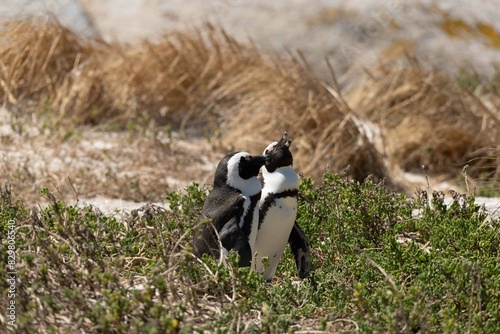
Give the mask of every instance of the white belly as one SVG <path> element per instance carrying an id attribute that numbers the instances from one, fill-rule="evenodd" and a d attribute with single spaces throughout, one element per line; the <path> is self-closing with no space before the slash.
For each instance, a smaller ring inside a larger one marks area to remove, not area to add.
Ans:
<path id="1" fill-rule="evenodd" d="M 278 198 L 275 204 L 268 210 L 265 218 L 258 232 L 254 250 L 255 258 L 255 270 L 259 272 L 264 272 L 264 276 L 266 280 L 271 279 L 274 275 L 279 262 L 288 242 L 289 236 L 295 222 L 297 211 L 297 199 L 293 197 Z M 269 261 L 269 265 L 264 271 L 262 260 L 266 256 Z"/>

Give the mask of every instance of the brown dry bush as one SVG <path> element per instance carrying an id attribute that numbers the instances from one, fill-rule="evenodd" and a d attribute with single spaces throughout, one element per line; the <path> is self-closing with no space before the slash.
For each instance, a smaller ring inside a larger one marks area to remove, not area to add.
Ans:
<path id="1" fill-rule="evenodd" d="M 404 170 L 419 170 L 423 164 L 438 172 L 455 173 L 468 164 L 470 176 L 478 177 L 485 173 L 492 175 L 498 174 L 500 157 L 500 115 L 497 110 L 500 105 L 500 96 L 493 86 L 481 85 L 473 92 L 458 87 L 451 79 L 436 71 L 425 71 L 418 64 L 411 67 L 386 69 L 382 68 L 370 74 L 369 79 L 358 89 L 352 92 L 348 98 L 351 106 L 384 129 L 386 145 L 390 158 Z"/>
<path id="2" fill-rule="evenodd" d="M 219 101 L 213 92 L 225 84 L 226 79 L 250 66 L 259 66 L 262 60 L 256 50 L 242 46 L 229 38 L 221 31 L 207 25 L 207 31 L 190 34 L 173 32 L 165 36 L 158 43 L 145 42 L 134 50 L 127 50 L 126 45 L 115 45 L 112 53 L 101 63 L 106 72 L 103 79 L 116 107 L 144 114 L 154 119 L 160 124 L 168 123 L 184 129 L 188 123 L 190 127 L 208 125 L 213 126 L 218 116 L 217 106 L 226 103 L 237 103 L 233 101 Z"/>
<path id="3" fill-rule="evenodd" d="M 255 47 L 242 45 L 234 41 L 223 31 L 207 25 L 205 30 L 194 33 L 170 33 L 156 43 L 147 42 L 135 47 L 122 44 L 107 44 L 98 40 L 84 40 L 54 21 L 38 26 L 23 22 L 14 22 L 5 26 L 0 56 L 4 61 L 2 97 L 11 96 L 8 101 L 15 104 L 18 99 L 34 99 L 41 103 L 49 102 L 60 121 L 70 121 L 74 124 L 94 124 L 104 120 L 112 120 L 122 125 L 138 117 L 153 119 L 158 123 L 184 128 L 188 125 L 210 133 L 222 123 L 223 137 L 226 148 L 262 151 L 269 142 L 278 139 L 284 129 L 295 139 L 296 160 L 300 170 L 309 175 L 320 176 L 328 166 L 336 172 L 351 164 L 351 176 L 361 179 L 372 173 L 381 178 L 386 175 L 380 156 L 363 136 L 351 118 L 350 110 L 343 104 L 333 98 L 309 70 L 294 59 L 264 57 Z M 20 48 L 30 56 L 29 61 L 20 62 L 18 58 L 23 58 L 15 51 Z M 46 41 L 33 51 L 29 47 L 42 39 Z M 22 85 L 22 78 L 29 78 L 34 84 Z M 43 66 L 47 59 L 56 66 Z M 360 156 L 368 159 L 353 159 Z"/>
<path id="4" fill-rule="evenodd" d="M 1 85 L 0 96 L 4 105 L 8 103 L 17 107 L 22 107 L 28 101 L 40 105 L 36 109 L 40 110 L 42 105 L 54 107 L 58 114 L 57 118 L 61 120 L 66 117 L 71 120 L 75 120 L 74 116 L 88 111 L 86 108 L 88 104 L 97 103 L 102 103 L 99 91 L 94 89 L 94 81 L 84 85 L 81 78 L 89 76 L 83 70 L 87 68 L 87 63 L 93 63 L 95 46 L 92 42 L 81 38 L 55 21 L 50 23 L 40 20 L 31 22 L 19 21 L 5 22 L 0 31 L 0 56 L 1 64 L 0 81 Z M 86 101 L 85 105 L 68 102 L 76 97 Z M 97 91 L 98 97 L 93 96 Z M 33 107 L 27 112 L 32 112 Z"/>
<path id="5" fill-rule="evenodd" d="M 436 172 L 460 170 L 466 163 L 470 165 L 470 176 L 498 175 L 499 157 L 499 90 L 491 85 L 483 85 L 483 91 L 467 92 L 439 73 L 426 71 L 418 66 L 388 70 L 383 69 L 371 74 L 360 88 L 348 93 L 342 92 L 337 86 L 327 88 L 314 74 L 302 57 L 266 55 L 251 45 L 244 45 L 234 41 L 222 30 L 209 25 L 188 33 L 170 32 L 157 42 L 146 42 L 135 46 L 79 37 L 56 22 L 52 21 L 38 24 L 19 22 L 6 23 L 0 31 L 0 97 L 4 102 L 19 106 L 28 101 L 51 106 L 57 120 L 74 124 L 94 124 L 102 122 L 123 128 L 130 122 L 154 119 L 155 123 L 210 136 L 220 132 L 222 140 L 213 142 L 220 151 L 245 150 L 258 153 L 287 130 L 295 141 L 293 145 L 297 169 L 318 179 L 327 168 L 337 173 L 350 166 L 349 175 L 360 180 L 371 174 L 377 179 L 388 177 L 388 167 L 397 166 L 407 171 L 426 163 Z M 376 144 L 365 128 L 368 121 L 382 130 L 385 149 Z"/>
<path id="6" fill-rule="evenodd" d="M 293 143 L 294 155 L 298 169 L 306 175 L 318 178 L 325 170 L 329 169 L 334 172 L 339 172 L 350 166 L 349 175 L 356 179 L 363 179 L 372 173 L 378 180 L 388 176 L 381 156 L 356 123 L 357 117 L 337 94 L 337 98 L 326 89 L 317 78 L 311 75 L 311 71 L 307 69 L 307 64 L 303 65 L 293 58 L 284 69 L 277 66 L 266 71 L 245 71 L 234 77 L 234 88 L 225 88 L 227 95 L 241 96 L 238 104 L 228 110 L 236 115 L 232 118 L 227 117 L 223 127 L 226 131 L 224 142 L 235 147 L 249 147 L 257 151 L 263 150 L 271 141 L 278 140 L 282 131 L 286 130 L 297 140 Z M 246 85 L 235 85 L 242 82 Z"/>
<path id="7" fill-rule="evenodd" d="M 240 71 L 250 63 L 254 65 L 261 62 L 260 55 L 252 48 L 243 47 L 232 40 L 219 30 L 207 25 L 207 31 L 190 34 L 170 33 L 157 43 L 146 42 L 136 47 L 118 43 L 108 44 L 98 39 L 86 39 L 78 36 L 55 21 L 36 23 L 16 21 L 6 23 L 0 33 L 0 58 L 2 62 L 0 99 L 15 105 L 19 100 L 29 99 L 49 104 L 59 116 L 59 120 L 69 120 L 77 124 L 92 124 L 112 119 L 123 124 L 139 116 L 156 119 L 161 123 L 171 123 L 175 126 L 184 125 L 192 115 L 194 123 L 206 121 L 215 114 L 211 113 L 216 101 L 210 98 L 213 91 L 223 84 L 225 79 Z"/>
<path id="8" fill-rule="evenodd" d="M 93 48 L 87 41 L 78 37 L 69 30 L 58 24 L 44 24 L 40 26 L 25 22 L 12 21 L 4 23 L 0 32 L 0 82 L 1 86 L 0 98 L 14 104 L 25 98 L 51 97 L 57 94 L 58 89 L 68 74 L 91 54 Z"/>

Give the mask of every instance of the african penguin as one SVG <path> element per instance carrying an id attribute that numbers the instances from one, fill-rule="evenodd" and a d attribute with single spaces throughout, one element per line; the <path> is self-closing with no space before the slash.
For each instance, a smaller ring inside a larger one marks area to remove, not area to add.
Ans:
<path id="1" fill-rule="evenodd" d="M 268 157 L 264 156 L 253 156 L 245 152 L 236 152 L 226 156 L 219 162 L 215 174 L 213 188 L 206 200 L 198 220 L 199 224 L 194 236 L 194 253 L 199 257 L 206 253 L 215 257 L 226 254 L 231 250 L 238 252 L 240 256 L 239 266 L 250 266 L 258 227 L 258 205 L 261 195 L 261 187 L 257 175 Z M 220 244 L 223 248 L 221 254 Z"/>
<path id="2" fill-rule="evenodd" d="M 255 271 L 263 272 L 266 280 L 271 280 L 274 276 L 279 262 L 287 244 L 290 243 L 292 252 L 294 256 L 300 278 L 305 278 L 310 270 L 310 257 L 308 241 L 306 236 L 296 221 L 299 180 L 293 166 L 293 158 L 289 148 L 292 140 L 286 140 L 288 134 L 285 132 L 280 140 L 271 144 L 265 149 L 264 154 L 270 157 L 262 170 L 262 179 L 263 185 L 261 199 L 259 203 L 259 228 L 255 245 Z M 270 264 L 265 269 L 262 261 L 264 257 L 268 258 Z"/>

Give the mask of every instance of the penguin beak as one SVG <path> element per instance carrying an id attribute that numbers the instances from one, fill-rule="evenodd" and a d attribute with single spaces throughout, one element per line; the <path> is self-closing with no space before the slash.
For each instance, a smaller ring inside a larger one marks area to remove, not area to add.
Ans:
<path id="1" fill-rule="evenodd" d="M 260 168 L 269 163 L 270 160 L 271 162 L 271 155 L 267 154 L 266 155 L 252 156 L 251 164 L 256 168 L 257 172 L 257 175 Z"/>
<path id="2" fill-rule="evenodd" d="M 288 136 L 288 132 L 285 131 L 283 134 L 282 138 L 280 139 L 279 143 L 281 143 L 286 140 L 287 136 Z"/>
<path id="3" fill-rule="evenodd" d="M 285 146 L 289 148 L 291 143 L 292 139 L 290 139 L 286 140 L 287 136 L 288 138 L 288 133 L 286 132 L 285 131 L 282 137 L 276 146 L 278 146 L 276 147 L 282 146 L 280 147 Z"/>
<path id="4" fill-rule="evenodd" d="M 263 165 L 267 162 L 271 160 L 271 155 L 267 154 L 264 155 L 256 156 L 253 157 L 255 162 L 259 164 Z"/>

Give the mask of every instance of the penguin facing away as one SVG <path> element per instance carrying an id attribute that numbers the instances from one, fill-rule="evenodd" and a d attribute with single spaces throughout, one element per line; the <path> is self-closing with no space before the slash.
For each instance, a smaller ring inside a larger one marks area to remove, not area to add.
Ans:
<path id="1" fill-rule="evenodd" d="M 289 243 L 296 262 L 299 278 L 305 278 L 310 270 L 310 254 L 308 240 L 301 228 L 296 222 L 299 180 L 293 166 L 293 157 L 289 149 L 292 139 L 286 140 L 288 134 L 285 132 L 280 140 L 271 144 L 265 149 L 264 154 L 270 157 L 262 170 L 262 179 L 263 185 L 261 199 L 259 203 L 259 227 L 255 247 L 255 270 L 264 273 L 265 279 L 269 281 L 274 277 L 276 269 L 288 242 Z M 265 268 L 262 261 L 266 256 L 270 264 Z"/>
<path id="2" fill-rule="evenodd" d="M 258 205 L 261 195 L 261 187 L 257 176 L 261 168 L 269 157 L 263 156 L 253 156 L 246 152 L 236 152 L 226 156 L 219 162 L 215 174 L 213 188 L 205 202 L 198 221 L 198 227 L 194 235 L 193 245 L 195 255 L 201 258 L 205 254 L 209 254 L 214 257 L 225 255 L 231 250 L 238 252 L 240 256 L 239 266 L 250 266 L 258 227 Z"/>

